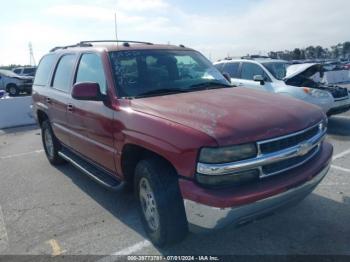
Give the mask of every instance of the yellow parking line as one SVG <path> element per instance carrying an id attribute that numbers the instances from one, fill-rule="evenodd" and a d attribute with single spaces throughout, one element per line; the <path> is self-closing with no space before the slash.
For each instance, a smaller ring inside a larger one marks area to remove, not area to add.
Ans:
<path id="1" fill-rule="evenodd" d="M 52 239 L 46 242 L 51 246 L 52 250 L 52 256 L 58 256 L 65 252 L 66 252 L 66 250 L 62 250 L 60 246 L 57 241 L 58 240 Z"/>

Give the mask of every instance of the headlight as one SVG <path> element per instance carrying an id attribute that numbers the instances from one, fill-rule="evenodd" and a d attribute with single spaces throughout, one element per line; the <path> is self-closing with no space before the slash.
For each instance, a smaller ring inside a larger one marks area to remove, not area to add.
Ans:
<path id="1" fill-rule="evenodd" d="M 326 91 L 321 90 L 317 89 L 304 87 L 303 89 L 304 93 L 305 93 L 314 97 L 319 98 L 326 98 L 330 97 L 329 93 Z"/>
<path id="2" fill-rule="evenodd" d="M 212 164 L 225 163 L 237 161 L 246 159 L 254 157 L 257 155 L 257 148 L 255 143 L 250 144 L 245 144 L 226 147 L 210 148 L 205 148 L 201 149 L 199 157 L 199 162 L 204 163 Z"/>

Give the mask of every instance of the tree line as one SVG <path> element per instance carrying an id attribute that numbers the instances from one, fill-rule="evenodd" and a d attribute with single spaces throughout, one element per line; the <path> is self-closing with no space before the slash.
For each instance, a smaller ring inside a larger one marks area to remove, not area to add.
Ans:
<path id="1" fill-rule="evenodd" d="M 345 43 L 340 43 L 329 48 L 324 48 L 320 46 L 309 46 L 305 48 L 295 48 L 294 50 L 276 51 L 271 51 L 268 53 L 269 57 L 277 59 L 290 60 L 295 60 L 318 59 L 350 59 L 350 42 L 343 42 Z"/>

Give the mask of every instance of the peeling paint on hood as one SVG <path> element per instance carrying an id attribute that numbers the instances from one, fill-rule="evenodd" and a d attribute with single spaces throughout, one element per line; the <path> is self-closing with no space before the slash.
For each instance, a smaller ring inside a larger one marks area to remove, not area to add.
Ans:
<path id="1" fill-rule="evenodd" d="M 131 106 L 134 110 L 160 117 L 200 131 L 212 137 L 217 141 L 219 145 L 227 145 L 238 144 L 262 140 L 284 135 L 301 130 L 315 124 L 325 117 L 321 110 L 317 107 L 303 102 L 299 100 L 265 92 L 253 90 L 245 88 L 224 88 L 218 89 L 145 98 L 131 100 Z"/>

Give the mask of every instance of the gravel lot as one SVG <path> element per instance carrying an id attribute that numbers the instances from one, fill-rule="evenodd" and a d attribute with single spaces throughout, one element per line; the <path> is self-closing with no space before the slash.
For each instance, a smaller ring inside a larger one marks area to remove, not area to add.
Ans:
<path id="1" fill-rule="evenodd" d="M 239 228 L 229 227 L 215 233 L 202 235 L 190 234 L 185 241 L 170 248 L 158 249 L 147 241 L 136 210 L 136 205 L 132 194 L 125 192 L 112 193 L 96 184 L 69 164 L 58 168 L 50 166 L 42 150 L 40 132 L 36 127 L 30 127 L 0 131 L 0 254 L 46 254 L 50 255 L 69 254 L 103 255 L 118 254 L 166 255 L 213 254 L 217 255 L 236 254 L 331 254 L 350 255 L 350 113 L 330 118 L 328 139 L 333 143 L 335 149 L 333 165 L 328 175 L 313 193 L 297 206 L 275 215 Z"/>

